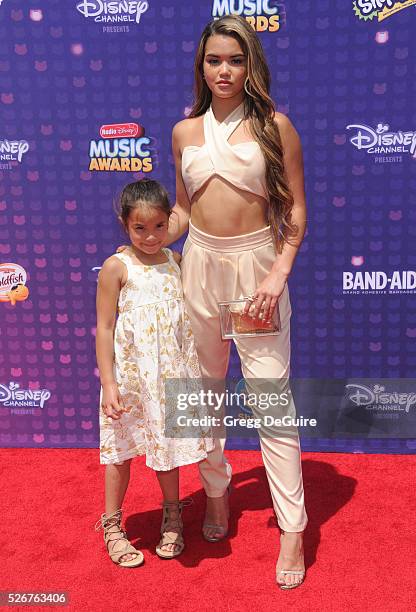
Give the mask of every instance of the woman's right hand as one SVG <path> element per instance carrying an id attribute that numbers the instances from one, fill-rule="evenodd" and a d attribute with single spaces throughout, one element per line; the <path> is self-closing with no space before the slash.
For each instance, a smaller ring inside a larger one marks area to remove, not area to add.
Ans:
<path id="1" fill-rule="evenodd" d="M 103 385 L 102 390 L 102 399 L 101 406 L 103 410 L 107 417 L 117 420 L 121 417 L 122 413 L 126 411 L 116 383 L 108 383 L 110 384 Z"/>
<path id="2" fill-rule="evenodd" d="M 124 251 L 124 250 L 128 248 L 128 245 L 122 245 L 118 247 L 117 246 L 116 253 L 120 253 Z"/>

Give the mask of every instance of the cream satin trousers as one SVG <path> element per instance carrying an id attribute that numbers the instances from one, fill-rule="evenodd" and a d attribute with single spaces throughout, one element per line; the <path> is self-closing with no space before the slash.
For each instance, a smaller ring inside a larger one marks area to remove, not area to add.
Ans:
<path id="1" fill-rule="evenodd" d="M 218 302 L 245 297 L 253 293 L 259 284 L 271 269 L 276 256 L 269 227 L 244 235 L 232 237 L 216 237 L 200 231 L 190 223 L 188 236 L 184 246 L 182 264 L 182 279 L 187 311 L 190 317 L 203 378 L 224 379 L 227 373 L 230 351 L 230 341 L 221 339 Z M 308 520 L 304 504 L 304 495 L 298 432 L 296 428 L 294 436 L 280 431 L 270 431 L 260 437 L 261 450 L 274 507 L 280 528 L 285 531 L 303 531 Z M 242 373 L 245 379 L 280 379 L 284 380 L 282 391 L 288 384 L 290 361 L 290 323 L 291 309 L 287 284 L 279 300 L 281 332 L 276 336 L 236 338 L 235 343 L 241 362 Z M 224 455 L 225 440 L 217 438 L 215 448 L 206 459 L 199 463 L 201 480 L 208 497 L 218 497 L 223 495 L 231 479 L 231 467 Z M 288 412 L 295 417 L 295 409 L 292 401 Z"/>

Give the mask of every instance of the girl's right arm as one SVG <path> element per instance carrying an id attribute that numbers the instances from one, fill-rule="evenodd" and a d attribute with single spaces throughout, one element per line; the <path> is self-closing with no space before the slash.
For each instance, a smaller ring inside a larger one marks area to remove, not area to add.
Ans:
<path id="1" fill-rule="evenodd" d="M 173 208 L 173 213 L 169 220 L 169 227 L 167 245 L 177 240 L 187 231 L 191 212 L 191 205 L 185 187 L 182 176 L 181 167 L 181 160 L 182 156 L 180 144 L 184 126 L 186 119 L 174 125 L 172 133 L 172 149 L 175 165 L 176 187 L 176 193 L 175 204 Z"/>
<path id="2" fill-rule="evenodd" d="M 118 301 L 124 273 L 124 264 L 116 257 L 112 256 L 105 261 L 99 273 L 98 279 L 96 305 L 97 311 L 96 346 L 96 355 L 102 389 L 102 407 L 107 416 L 114 419 L 119 419 L 124 409 L 116 381 L 114 377 L 114 333 Z"/>

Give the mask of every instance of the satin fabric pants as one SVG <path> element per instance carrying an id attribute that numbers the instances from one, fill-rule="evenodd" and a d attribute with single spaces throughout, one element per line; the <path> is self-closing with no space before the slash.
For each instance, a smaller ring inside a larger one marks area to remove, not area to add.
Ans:
<path id="1" fill-rule="evenodd" d="M 203 378 L 225 379 L 228 367 L 230 351 L 230 340 L 221 340 L 218 302 L 241 298 L 251 295 L 271 269 L 275 258 L 275 251 L 269 227 L 247 234 L 231 237 L 216 237 L 200 231 L 190 223 L 188 236 L 183 249 L 182 270 L 182 279 L 187 311 L 190 317 Z M 290 436 L 280 430 L 271 428 L 260 437 L 261 450 L 274 507 L 280 528 L 285 531 L 303 531 L 308 520 L 304 504 L 304 495 L 298 432 L 296 428 Z M 290 326 L 291 308 L 287 284 L 279 300 L 281 331 L 277 336 L 238 338 L 234 339 L 241 362 L 242 373 L 246 380 L 261 379 L 282 379 L 281 392 L 288 388 L 290 361 Z M 219 497 L 223 495 L 231 479 L 231 467 L 224 455 L 225 440 L 216 438 L 215 448 L 199 465 L 201 480 L 207 495 L 211 497 Z M 292 400 L 287 413 L 295 417 L 295 408 Z"/>

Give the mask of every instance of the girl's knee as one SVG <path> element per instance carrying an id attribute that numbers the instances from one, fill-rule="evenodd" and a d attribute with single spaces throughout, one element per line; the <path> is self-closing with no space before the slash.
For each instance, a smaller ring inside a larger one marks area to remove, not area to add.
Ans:
<path id="1" fill-rule="evenodd" d="M 132 459 L 128 459 L 128 460 L 123 461 L 112 464 L 112 465 L 117 466 L 130 466 L 131 460 Z"/>

